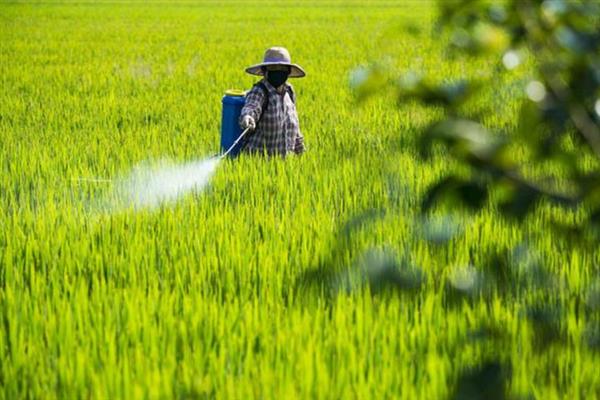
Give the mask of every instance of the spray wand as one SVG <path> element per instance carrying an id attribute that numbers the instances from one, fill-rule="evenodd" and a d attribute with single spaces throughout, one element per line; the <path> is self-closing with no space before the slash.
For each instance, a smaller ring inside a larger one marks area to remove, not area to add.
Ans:
<path id="1" fill-rule="evenodd" d="M 243 131 L 241 133 L 237 139 L 234 142 L 224 153 L 219 156 L 219 159 L 222 159 L 226 157 L 241 140 L 250 130 L 250 126 Z"/>

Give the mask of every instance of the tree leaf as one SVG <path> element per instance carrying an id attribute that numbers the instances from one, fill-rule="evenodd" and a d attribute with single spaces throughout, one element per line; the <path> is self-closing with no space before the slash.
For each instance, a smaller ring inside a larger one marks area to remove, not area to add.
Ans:
<path id="1" fill-rule="evenodd" d="M 522 220 L 534 207 L 540 199 L 540 193 L 524 185 L 516 185 L 506 200 L 499 204 L 499 209 L 504 215 L 518 220 Z"/>
<path id="2" fill-rule="evenodd" d="M 450 176 L 442 179 L 428 189 L 422 205 L 422 210 L 425 212 L 432 208 L 433 205 L 441 200 L 447 202 L 458 201 L 465 206 L 476 211 L 482 208 L 487 199 L 488 193 L 488 189 L 484 184 L 474 181 L 467 181 L 454 176 Z"/>
<path id="3" fill-rule="evenodd" d="M 507 391 L 508 382 L 511 375 L 511 369 L 507 367 L 497 360 L 485 362 L 478 366 L 462 373 L 458 380 L 453 394 L 450 399 L 459 400 L 503 400 L 508 398 Z"/>

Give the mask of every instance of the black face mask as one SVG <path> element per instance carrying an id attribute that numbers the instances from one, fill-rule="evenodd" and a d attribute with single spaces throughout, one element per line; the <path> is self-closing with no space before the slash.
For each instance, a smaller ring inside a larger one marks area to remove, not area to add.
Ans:
<path id="1" fill-rule="evenodd" d="M 270 84 L 276 88 L 280 86 L 284 83 L 285 83 L 289 75 L 289 72 L 285 71 L 267 71 L 267 80 Z"/>

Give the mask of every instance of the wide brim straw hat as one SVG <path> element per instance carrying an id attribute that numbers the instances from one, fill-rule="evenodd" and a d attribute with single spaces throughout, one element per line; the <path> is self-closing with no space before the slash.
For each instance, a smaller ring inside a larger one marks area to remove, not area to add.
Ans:
<path id="1" fill-rule="evenodd" d="M 288 50 L 282 47 L 273 47 L 266 50 L 262 63 L 251 66 L 245 69 L 246 72 L 253 75 L 263 76 L 262 68 L 271 65 L 280 65 L 289 66 L 291 70 L 289 77 L 292 78 L 298 78 L 303 77 L 307 74 L 299 65 L 291 63 L 291 58 Z"/>

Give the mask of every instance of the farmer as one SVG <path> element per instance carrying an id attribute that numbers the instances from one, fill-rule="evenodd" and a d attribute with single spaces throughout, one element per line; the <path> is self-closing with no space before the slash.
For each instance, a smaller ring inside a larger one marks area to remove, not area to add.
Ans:
<path id="1" fill-rule="evenodd" d="M 258 153 L 284 156 L 290 153 L 300 154 L 305 151 L 304 138 L 300 131 L 298 117 L 295 105 L 295 95 L 292 85 L 286 82 L 288 78 L 304 77 L 305 73 L 301 67 L 291 63 L 289 52 L 284 47 L 272 47 L 265 52 L 263 62 L 247 68 L 246 73 L 264 77 L 253 86 L 246 96 L 246 101 L 241 111 L 239 122 L 242 129 L 249 128 L 251 132 L 243 151 L 250 153 Z"/>

